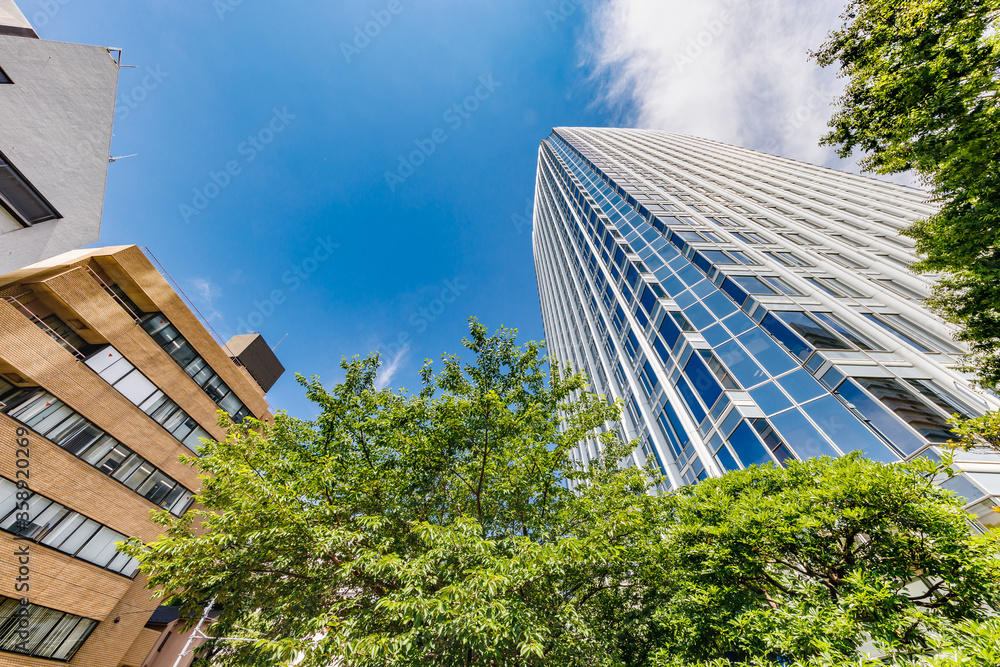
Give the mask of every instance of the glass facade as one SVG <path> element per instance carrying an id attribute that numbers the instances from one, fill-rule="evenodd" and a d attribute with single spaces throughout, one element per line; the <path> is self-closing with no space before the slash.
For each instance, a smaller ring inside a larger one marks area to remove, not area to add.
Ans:
<path id="1" fill-rule="evenodd" d="M 622 431 L 641 442 L 631 460 L 640 465 L 651 459 L 667 478 L 664 487 L 675 487 L 746 466 L 861 450 L 872 459 L 891 462 L 918 456 L 935 457 L 946 437 L 949 414 L 978 414 L 998 406 L 992 397 L 974 393 L 966 377 L 952 369 L 962 352 L 943 323 L 919 302 L 929 289 L 929 280 L 905 271 L 915 252 L 898 230 L 933 212 L 923 192 L 696 138 L 652 131 L 559 128 L 540 146 L 532 240 L 546 337 L 553 355 L 587 372 L 595 391 L 624 402 Z M 1000 482 L 1000 457 L 977 457 L 973 472 L 948 483 L 978 511 Z M 574 452 L 581 464 L 600 455 L 596 438 Z"/>

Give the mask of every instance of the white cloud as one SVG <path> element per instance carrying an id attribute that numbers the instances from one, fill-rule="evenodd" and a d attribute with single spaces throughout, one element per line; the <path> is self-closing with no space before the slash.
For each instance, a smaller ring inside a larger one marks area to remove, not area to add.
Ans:
<path id="1" fill-rule="evenodd" d="M 223 318 L 222 313 L 215 308 L 214 301 L 222 296 L 222 292 L 220 288 L 207 278 L 195 278 L 190 281 L 193 290 L 192 299 L 204 312 L 205 316 L 209 321 Z"/>
<path id="2" fill-rule="evenodd" d="M 842 84 L 834 67 L 824 70 L 811 61 L 808 52 L 819 48 L 830 31 L 840 26 L 845 0 L 636 0 L 596 0 L 589 34 L 583 47 L 584 55 L 604 85 L 604 103 L 629 111 L 621 120 L 628 125 L 700 136 L 818 164 L 855 170 L 853 161 L 840 160 L 832 149 L 817 145 L 831 114 L 832 99 L 840 93 Z"/>
<path id="3" fill-rule="evenodd" d="M 375 383 L 375 388 L 379 390 L 385 389 L 390 383 L 401 367 L 410 349 L 410 345 L 404 345 L 388 363 L 383 363 L 378 372 Z"/>

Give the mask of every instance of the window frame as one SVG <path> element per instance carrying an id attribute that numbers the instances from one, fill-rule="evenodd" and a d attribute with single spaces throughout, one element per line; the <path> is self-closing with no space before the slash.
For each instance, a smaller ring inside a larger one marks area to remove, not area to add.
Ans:
<path id="1" fill-rule="evenodd" d="M 4 153 L 0 150 L 0 168 L 5 166 L 25 188 L 40 200 L 42 204 L 50 210 L 52 216 L 32 221 L 27 220 L 3 194 L 0 189 L 0 206 L 5 210 L 18 222 L 24 227 L 28 227 L 56 219 L 64 218 L 51 203 L 38 189 L 9 159 Z"/>

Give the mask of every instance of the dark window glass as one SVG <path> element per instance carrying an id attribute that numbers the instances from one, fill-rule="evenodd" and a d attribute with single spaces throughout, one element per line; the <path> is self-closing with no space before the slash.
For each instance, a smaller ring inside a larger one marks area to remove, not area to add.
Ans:
<path id="1" fill-rule="evenodd" d="M 870 392 L 901 419 L 930 441 L 947 442 L 952 436 L 950 427 L 922 401 L 905 388 L 899 381 L 889 378 L 856 378 L 855 381 Z"/>
<path id="2" fill-rule="evenodd" d="M 789 443 L 801 459 L 824 456 L 835 457 L 841 455 L 806 418 L 798 409 L 792 409 L 769 418 L 778 432 L 782 435 L 785 442 Z M 867 432 L 857 419 L 830 397 L 845 416 L 853 422 L 855 426 Z M 841 424 L 834 417 L 825 426 L 828 430 L 840 428 Z M 869 439 L 876 440 L 874 436 L 868 432 Z"/>
<path id="3" fill-rule="evenodd" d="M 929 380 L 907 380 L 909 384 L 926 398 L 939 407 L 948 415 L 958 414 L 963 418 L 968 419 L 980 412 L 970 407 L 949 392 L 940 387 L 937 383 Z"/>
<path id="4" fill-rule="evenodd" d="M 663 339 L 668 349 L 672 349 L 681 335 L 681 331 L 672 317 L 665 316 L 659 327 L 659 332 Z"/>
<path id="5" fill-rule="evenodd" d="M 772 314 L 768 314 L 763 319 L 760 326 L 769 333 L 794 355 L 804 360 L 812 353 L 812 348 L 783 324 Z"/>
<path id="6" fill-rule="evenodd" d="M 701 397 L 707 407 L 712 407 L 723 391 L 723 390 L 714 374 L 709 370 L 701 356 L 693 353 L 685 367 L 684 371 L 695 389 Z"/>
<path id="7" fill-rule="evenodd" d="M 754 431 L 746 422 L 742 422 L 729 437 L 730 444 L 745 467 L 753 465 L 762 465 L 773 462 L 771 457 Z"/>
<path id="8" fill-rule="evenodd" d="M 700 251 L 712 264 L 737 264 L 739 263 L 728 254 L 726 252 L 713 250 Z"/>
<path id="9" fill-rule="evenodd" d="M 722 284 L 721 289 L 733 299 L 738 305 L 742 306 L 748 296 L 746 292 L 741 288 L 731 279 L 727 278 Z"/>
<path id="10" fill-rule="evenodd" d="M 777 293 L 774 289 L 763 282 L 755 276 L 732 276 L 727 280 L 731 280 L 740 286 L 744 290 L 750 294 L 756 294 L 771 295 Z"/>
<path id="11" fill-rule="evenodd" d="M 12 84 L 12 81 L 2 69 L 0 69 L 0 84 Z"/>
<path id="12" fill-rule="evenodd" d="M 925 443 L 903 426 L 894 414 L 881 404 L 863 391 L 857 383 L 849 379 L 839 386 L 836 393 L 850 404 L 898 450 L 905 455 L 909 456 L 924 447 Z"/>
<path id="13" fill-rule="evenodd" d="M 641 293 L 640 302 L 647 314 L 652 315 L 656 304 L 656 295 L 650 288 L 644 287 Z"/>
<path id="14" fill-rule="evenodd" d="M 67 661 L 72 657 L 98 624 L 99 622 L 32 604 L 22 607 L 19 600 L 4 597 L 0 597 L 0 650 L 36 657 Z"/>
<path id="15" fill-rule="evenodd" d="M 816 349 L 849 349 L 849 346 L 821 324 L 812 319 L 804 313 L 797 311 L 781 311 L 774 314 L 809 343 Z"/>
<path id="16" fill-rule="evenodd" d="M 787 460 L 794 457 L 768 422 L 764 419 L 754 419 L 751 423 L 765 445 L 779 462 L 783 464 Z"/>
<path id="17" fill-rule="evenodd" d="M 913 338 L 892 326 L 875 317 L 874 315 L 865 313 L 864 317 L 876 324 L 885 330 L 891 333 L 904 342 L 910 345 L 919 351 L 926 353 L 935 352 L 922 344 L 918 342 Z"/>
<path id="18" fill-rule="evenodd" d="M 848 326 L 835 316 L 828 313 L 810 313 L 815 317 L 843 336 L 852 343 L 863 350 L 875 350 L 880 349 L 875 344 L 862 336 L 852 328 Z"/>
<path id="19" fill-rule="evenodd" d="M 58 213 L 26 179 L 9 163 L 4 155 L 0 152 L 0 204 L 24 225 L 30 225 L 61 217 Z"/>
<path id="20" fill-rule="evenodd" d="M 697 400 L 693 392 L 684 377 L 678 379 L 677 387 L 694 418 L 696 424 L 704 420 L 706 413 Z"/>

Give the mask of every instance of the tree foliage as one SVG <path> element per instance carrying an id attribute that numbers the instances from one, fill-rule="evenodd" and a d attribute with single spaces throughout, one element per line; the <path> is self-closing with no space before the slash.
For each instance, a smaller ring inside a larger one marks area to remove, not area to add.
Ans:
<path id="1" fill-rule="evenodd" d="M 206 444 L 201 457 L 187 460 L 204 472 L 198 507 L 182 518 L 157 513 L 167 535 L 146 547 L 134 541 L 127 547 L 154 585 L 192 616 L 211 598 L 222 611 L 210 631 L 216 636 L 256 640 L 224 643 L 214 664 L 274 666 L 299 658 L 303 667 L 328 667 L 336 658 L 351 666 L 612 665 L 592 609 L 597 593 L 630 585 L 629 569 L 654 535 L 656 503 L 646 492 L 653 480 L 647 470 L 620 470 L 617 463 L 632 447 L 605 432 L 603 463 L 581 471 L 570 458 L 570 448 L 618 416 L 618 407 L 586 391 L 584 378 L 553 365 L 549 373 L 538 343 L 518 347 L 512 330 L 492 334 L 473 320 L 465 345 L 476 359 L 468 365 L 449 355 L 438 372 L 427 362 L 419 394 L 375 389 L 378 356 L 343 362 L 346 378 L 329 391 L 316 379 L 299 379 L 322 412 L 310 422 L 279 414 L 271 425 L 251 420 L 230 428 L 225 441 Z M 567 480 L 582 483 L 574 493 L 567 488 Z"/>
<path id="2" fill-rule="evenodd" d="M 1000 0 L 851 0 L 843 16 L 844 23 L 813 56 L 824 66 L 837 64 L 848 81 L 823 143 L 837 146 L 843 158 L 860 149 L 862 167 L 883 174 L 914 170 L 930 188 L 941 212 L 913 224 L 906 233 L 915 239 L 923 258 L 913 270 L 942 273 L 929 303 L 959 328 L 956 338 L 970 344 L 969 369 L 977 373 L 987 387 L 1000 384 L 1000 170 L 997 165 L 1000 154 L 1000 37 L 997 32 Z"/>
<path id="3" fill-rule="evenodd" d="M 934 483 L 944 469 L 924 459 L 898 465 L 883 465 L 852 455 L 835 460 L 823 459 L 789 463 L 787 468 L 753 468 L 705 481 L 681 491 L 671 500 L 670 525 L 663 542 L 657 545 L 665 577 L 651 586 L 656 598 L 649 634 L 656 644 L 650 663 L 670 667 L 734 660 L 808 664 L 828 658 L 832 664 L 855 664 L 868 650 L 901 658 L 934 654 L 936 634 L 958 622 L 984 620 L 1000 601 L 1000 550 L 995 539 L 972 534 L 960 500 Z"/>

